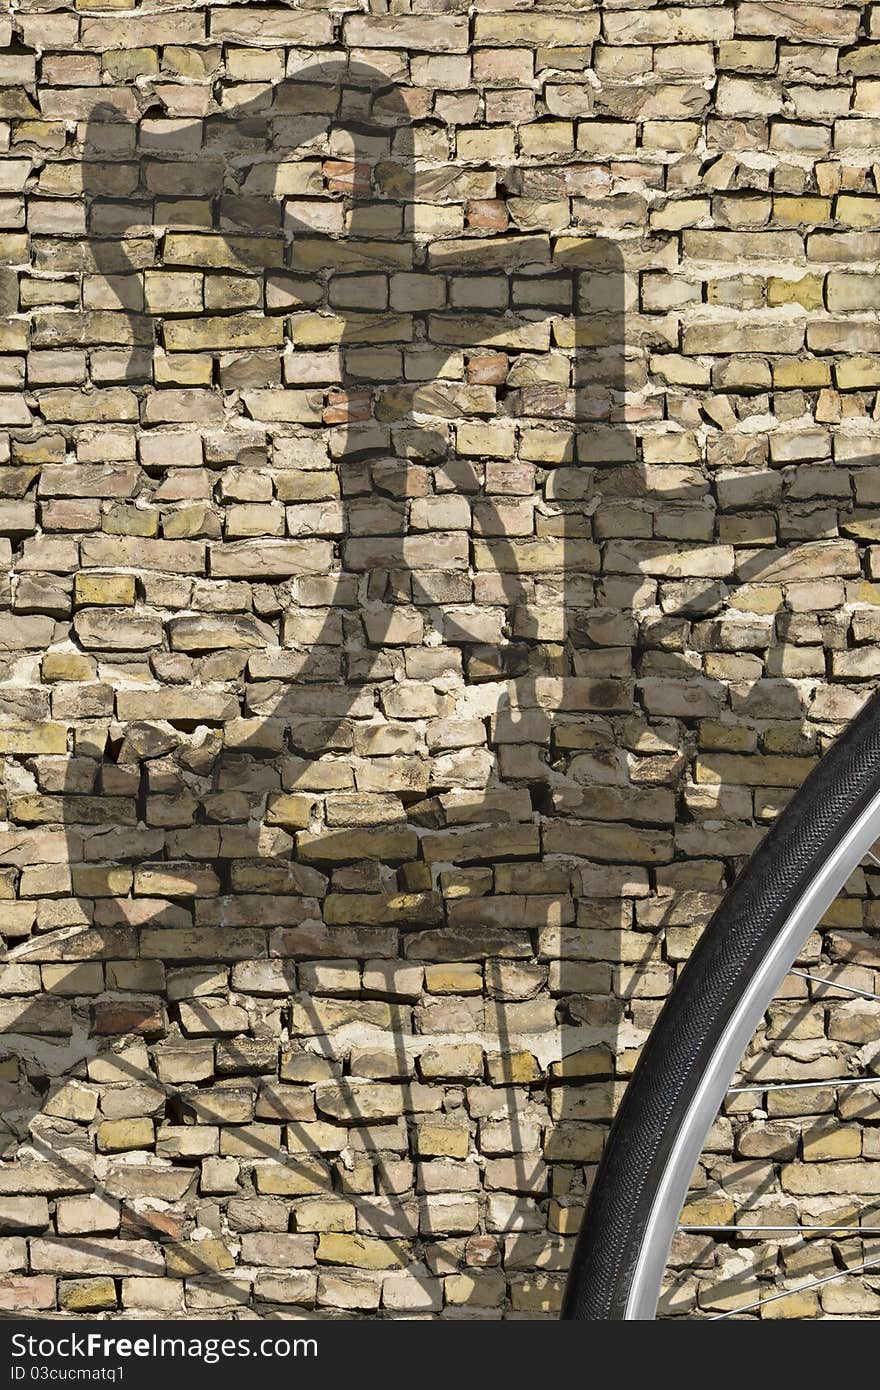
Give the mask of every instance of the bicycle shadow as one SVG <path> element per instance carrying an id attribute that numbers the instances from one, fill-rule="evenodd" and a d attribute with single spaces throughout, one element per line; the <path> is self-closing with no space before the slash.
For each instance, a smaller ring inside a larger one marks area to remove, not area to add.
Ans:
<path id="1" fill-rule="evenodd" d="M 773 572 L 757 554 L 738 577 L 732 547 L 715 546 L 713 500 L 695 468 L 673 484 L 639 456 L 626 398 L 644 392 L 647 354 L 666 329 L 638 311 L 634 277 L 652 245 L 531 231 L 515 191 L 492 199 L 484 172 L 422 162 L 408 94 L 365 64 L 318 65 L 228 111 L 189 122 L 129 121 L 105 105 L 89 121 L 82 166 L 88 214 L 86 313 L 41 316 L 37 341 L 63 346 L 100 339 L 115 409 L 137 422 L 141 469 L 104 467 L 105 530 L 85 539 L 74 628 L 45 653 L 72 659 L 51 691 L 52 719 L 75 728 L 72 755 L 22 756 L 10 809 L 14 827 L 0 863 L 22 866 L 41 896 L 3 970 L 19 1001 L 3 1007 L 8 1145 L 0 1191 L 105 1194 L 81 1219 L 97 1226 L 38 1237 L 34 1273 L 171 1276 L 185 1280 L 187 1313 L 256 1307 L 264 1317 L 319 1300 L 323 1311 L 440 1311 L 442 1275 L 470 1270 L 475 1294 L 454 1312 L 498 1316 L 485 1294 L 503 1260 L 514 1316 L 550 1309 L 618 1085 L 721 882 L 715 821 L 727 821 L 727 853 L 746 853 L 743 798 L 687 778 L 698 724 L 801 723 L 802 688 L 744 662 L 742 682 L 696 676 L 688 623 L 713 624 L 734 584 Z M 508 238 L 421 234 L 419 218 L 470 188 L 475 226 L 513 215 Z M 325 1237 L 355 1233 L 392 1274 L 354 1273 Z M 90 602 L 90 579 L 135 579 L 139 605 Z M 273 1230 L 273 1265 L 254 1237 Z M 162 535 L 136 531 L 158 509 Z M 738 476 L 729 477 L 725 505 L 737 509 Z"/>

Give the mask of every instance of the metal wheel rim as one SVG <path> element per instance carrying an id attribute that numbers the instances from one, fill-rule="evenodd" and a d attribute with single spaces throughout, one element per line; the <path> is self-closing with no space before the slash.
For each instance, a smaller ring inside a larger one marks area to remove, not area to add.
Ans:
<path id="1" fill-rule="evenodd" d="M 803 945 L 880 834 L 880 792 L 855 821 L 805 889 L 752 978 L 722 1034 L 685 1113 L 651 1207 L 634 1268 L 624 1312 L 624 1320 L 654 1320 L 670 1249 L 695 1165 L 737 1067 L 766 1010 L 792 966 Z"/>

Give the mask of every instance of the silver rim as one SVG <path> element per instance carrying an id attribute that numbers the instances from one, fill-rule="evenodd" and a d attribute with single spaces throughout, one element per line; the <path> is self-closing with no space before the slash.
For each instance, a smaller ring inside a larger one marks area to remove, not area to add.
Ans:
<path id="1" fill-rule="evenodd" d="M 880 834 L 880 793 L 876 794 L 826 861 L 821 865 L 749 983 L 715 1049 L 682 1122 L 647 1221 L 624 1312 L 625 1320 L 654 1320 L 671 1244 L 695 1165 L 739 1063 L 764 1014 L 804 944 Z"/>

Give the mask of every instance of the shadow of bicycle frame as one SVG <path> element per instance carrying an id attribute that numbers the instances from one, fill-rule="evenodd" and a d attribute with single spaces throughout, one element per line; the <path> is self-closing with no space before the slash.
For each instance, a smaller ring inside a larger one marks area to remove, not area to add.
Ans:
<path id="1" fill-rule="evenodd" d="M 4 1110 L 10 1130 L 0 1192 L 103 1193 L 97 1234 L 37 1234 L 46 1270 L 106 1269 L 117 1275 L 161 1272 L 163 1247 L 203 1308 L 279 1311 L 278 1281 L 254 1305 L 250 1277 L 198 1235 L 229 1236 L 220 1214 L 239 1201 L 239 1230 L 268 1219 L 314 1238 L 296 1214 L 313 1195 L 335 1195 L 342 1228 L 389 1242 L 389 1263 L 424 1285 L 424 1311 L 439 1311 L 438 1273 L 500 1264 L 517 1280 L 565 1270 L 577 1214 L 630 1056 L 673 978 L 662 951 L 664 929 L 700 920 L 724 883 L 677 861 L 674 833 L 694 725 L 728 711 L 727 686 L 698 675 L 682 641 L 689 621 L 717 616 L 736 577 L 732 548 L 712 547 L 714 505 L 694 478 L 673 498 L 655 496 L 628 420 L 627 395 L 640 392 L 655 328 L 639 315 L 634 268 L 651 248 L 568 231 L 437 237 L 419 228 L 426 214 L 480 191 L 480 172 L 421 158 L 410 95 L 365 64 L 318 65 L 232 109 L 194 121 L 133 120 L 110 105 L 97 106 L 83 141 L 87 309 L 38 319 L 38 342 L 62 348 L 99 344 L 141 441 L 141 492 L 168 499 L 162 541 L 99 533 L 85 538 L 80 576 L 135 575 L 140 611 L 161 609 L 149 572 L 170 571 L 173 542 L 211 609 L 167 604 L 135 647 L 124 625 L 133 610 L 77 606 L 71 646 L 115 672 L 117 701 L 76 719 L 73 754 L 37 760 L 30 824 L 49 825 L 59 888 L 32 936 L 9 950 L 5 1038 Z M 417 1132 L 443 1105 L 457 1125 L 478 1126 L 492 1186 L 481 1190 L 477 1158 L 422 1145 Z M 130 1118 L 159 1122 L 158 1150 L 93 1151 L 94 1124 Z M 205 1157 L 238 1160 L 227 1188 L 194 1190 Z M 207 460 L 183 458 L 202 426 L 185 420 L 188 388 L 203 401 Z M 229 537 L 230 508 L 260 507 L 255 536 Z M 587 167 L 546 173 L 561 195 L 598 176 Z M 32 864 L 27 822 L 2 863 Z M 449 974 L 448 994 L 423 994 L 419 969 Z M 437 1047 L 461 1049 L 452 1075 L 430 1070 Z M 481 205 L 491 231 L 499 214 L 492 171 Z M 802 716 L 798 685 L 779 678 L 771 693 L 790 692 L 790 719 Z M 44 965 L 80 967 L 47 991 Z M 202 522 L 175 525 L 189 502 L 204 504 Z M 99 988 L 75 992 L 97 962 L 105 965 Z M 351 1307 L 374 1312 L 379 1294 L 353 1292 Z M 249 491 L 247 475 L 275 478 L 275 492 Z M 739 709 L 761 713 L 761 681 Z M 211 647 L 232 625 L 236 648 Z M 314 1284 L 287 1299 L 310 1307 Z"/>

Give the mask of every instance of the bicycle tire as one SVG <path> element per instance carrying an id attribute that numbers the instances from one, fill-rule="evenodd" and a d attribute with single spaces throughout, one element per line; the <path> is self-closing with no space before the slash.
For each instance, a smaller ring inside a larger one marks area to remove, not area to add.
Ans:
<path id="1" fill-rule="evenodd" d="M 723 898 L 681 974 L 646 1043 L 609 1134 L 581 1226 L 560 1315 L 567 1320 L 653 1320 L 669 1250 L 695 1164 L 741 1058 L 766 1009 L 809 936 L 880 833 L 880 693 L 876 692 L 806 779 Z"/>

